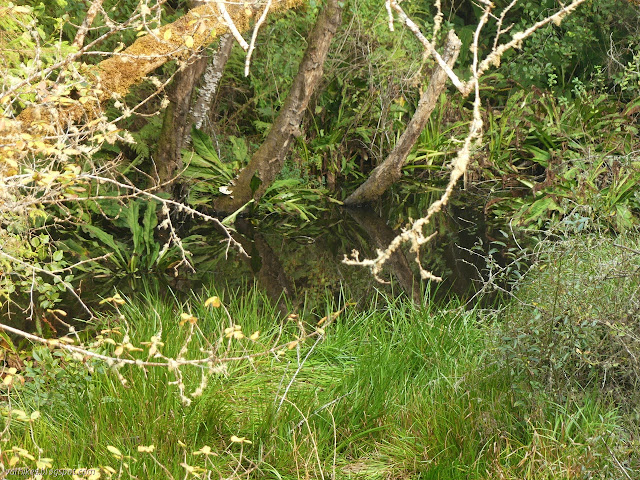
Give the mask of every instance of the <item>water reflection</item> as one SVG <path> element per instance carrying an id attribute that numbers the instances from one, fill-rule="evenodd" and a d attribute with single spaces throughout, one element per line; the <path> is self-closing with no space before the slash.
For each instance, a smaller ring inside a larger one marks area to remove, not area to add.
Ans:
<path id="1" fill-rule="evenodd" d="M 289 311 L 284 299 L 295 300 L 293 282 L 285 270 L 279 256 L 268 243 L 263 234 L 258 231 L 248 219 L 238 218 L 234 224 L 237 232 L 234 236 L 248 253 L 248 257 L 240 256 L 248 265 L 259 286 L 264 289 L 270 299 L 277 304 L 278 308 L 283 315 Z"/>
<path id="2" fill-rule="evenodd" d="M 388 225 L 386 220 L 381 217 L 380 214 L 369 208 L 347 208 L 346 211 L 353 220 L 365 231 L 369 238 L 370 245 L 376 249 L 386 249 L 399 232 L 395 231 Z M 387 263 L 387 267 L 392 273 L 394 277 L 407 296 L 417 303 L 421 302 L 423 296 L 420 276 L 415 274 L 408 262 L 405 254 L 402 250 L 398 250 L 391 255 Z"/>
<path id="3" fill-rule="evenodd" d="M 365 306 L 376 289 L 392 296 L 405 295 L 417 303 L 421 303 L 427 289 L 432 290 L 430 298 L 454 295 L 467 299 L 482 283 L 482 272 L 484 268 L 483 250 L 489 247 L 488 228 L 482 211 L 456 204 L 436 216 L 431 229 L 438 232 L 434 239 L 424 247 L 420 260 L 423 265 L 444 278 L 443 285 L 425 284 L 420 278 L 413 254 L 405 250 L 397 251 L 387 263 L 382 277 L 390 283 L 382 284 L 376 282 L 365 268 L 346 265 L 342 263 L 345 254 L 358 250 L 362 257 L 371 257 L 378 249 L 385 248 L 400 231 L 402 223 L 376 208 L 336 208 L 316 221 L 293 226 L 288 219 L 254 223 L 247 219 L 239 219 L 235 225 L 234 238 L 242 244 L 251 258 L 243 258 L 234 253 L 224 259 L 208 250 L 222 238 L 212 239 L 214 233 L 198 228 L 199 241 L 191 245 L 198 273 L 194 279 L 195 283 L 234 286 L 238 287 L 252 278 L 284 312 L 296 309 L 303 304 L 322 304 L 328 294 L 339 300 L 346 288 L 351 299 Z M 401 226 L 393 228 L 389 225 L 390 220 Z"/>
<path id="4" fill-rule="evenodd" d="M 420 260 L 423 266 L 444 279 L 441 285 L 426 284 L 420 279 L 414 256 L 406 248 L 395 253 L 386 265 L 383 276 L 389 283 L 377 283 L 367 269 L 343 264 L 344 255 L 358 249 L 362 258 L 374 256 L 377 249 L 385 248 L 409 221 L 407 211 L 417 218 L 431 201 L 420 196 L 416 201 L 390 203 L 390 209 L 380 205 L 370 208 L 345 208 L 336 206 L 324 216 L 311 222 L 295 222 L 289 217 L 260 219 L 238 218 L 234 226 L 234 237 L 243 247 L 249 256 L 228 249 L 223 236 L 211 226 L 194 225 L 184 237 L 184 245 L 193 255 L 192 259 L 196 273 L 182 272 L 177 277 L 166 271 L 119 278 L 94 278 L 88 275 L 79 284 L 83 299 L 88 305 L 98 308 L 99 299 L 113 295 L 115 290 L 131 296 L 141 293 L 141 286 L 147 286 L 169 295 L 187 296 L 213 286 L 219 292 L 228 295 L 241 295 L 255 284 L 277 305 L 282 315 L 307 307 L 324 306 L 328 297 L 339 303 L 349 300 L 367 308 L 376 289 L 390 296 L 403 295 L 420 304 L 429 292 L 429 298 L 440 298 L 454 295 L 467 299 L 481 286 L 486 254 L 491 244 L 491 230 L 482 211 L 471 207 L 473 202 L 459 199 L 435 217 L 426 234 L 437 232 L 435 238 L 423 247 Z M 86 314 L 72 295 L 66 295 L 60 307 L 70 314 L 67 318 L 88 319 Z M 21 314 L 12 316 L 12 324 L 19 326 Z M 27 298 L 17 301 L 29 312 Z"/>

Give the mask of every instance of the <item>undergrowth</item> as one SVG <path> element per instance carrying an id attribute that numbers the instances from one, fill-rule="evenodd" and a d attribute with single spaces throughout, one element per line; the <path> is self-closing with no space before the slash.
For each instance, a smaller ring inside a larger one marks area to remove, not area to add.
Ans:
<path id="1" fill-rule="evenodd" d="M 12 389 L 4 388 L 1 458 L 5 473 L 12 466 L 94 469 L 93 477 L 76 473 L 76 478 L 130 478 L 417 479 L 632 478 L 632 442 L 620 416 L 594 389 L 559 399 L 543 388 L 532 391 L 527 373 L 507 367 L 505 351 L 495 344 L 500 322 L 489 321 L 481 311 L 469 311 L 454 302 L 441 307 L 428 302 L 422 306 L 378 296 L 363 313 L 348 306 L 339 316 L 330 314 L 339 308 L 328 303 L 325 318 L 304 311 L 280 323 L 269 302 L 256 291 L 247 297 L 228 296 L 227 309 L 242 332 L 261 332 L 251 338 L 223 334 L 228 326 L 219 309 L 205 309 L 203 299 L 194 298 L 190 305 L 149 292 L 120 306 L 120 316 L 105 317 L 102 327 L 128 335 L 133 346 L 160 335 L 164 355 L 176 358 L 189 326 L 179 324 L 180 312 L 193 312 L 204 339 L 223 338 L 227 357 L 263 352 L 284 340 L 291 347 L 219 366 L 201 395 L 187 407 L 181 402 L 170 370 L 123 366 L 118 370 L 127 384 L 109 367 L 84 357 L 79 363 L 63 352 L 36 346 L 19 369 L 25 383 L 11 382 Z M 200 383 L 200 371 L 195 368 L 184 371 L 183 382 L 189 392 Z M 321 322 L 323 336 L 296 342 L 301 330 L 317 329 Z M 205 344 L 194 344 L 192 356 Z"/>
<path id="2" fill-rule="evenodd" d="M 538 246 L 539 259 L 515 293 L 516 300 L 503 313 L 501 349 L 504 353 L 508 366 L 529 382 L 532 389 L 544 389 L 551 392 L 556 400 L 562 402 L 575 395 L 576 391 L 596 392 L 608 396 L 637 423 L 640 419 L 636 406 L 640 400 L 640 326 L 638 322 L 640 307 L 640 246 L 637 234 L 623 234 L 613 237 L 594 231 L 590 233 L 574 222 L 565 222 L 565 227 L 584 230 L 582 234 L 559 238 L 552 234 Z"/>

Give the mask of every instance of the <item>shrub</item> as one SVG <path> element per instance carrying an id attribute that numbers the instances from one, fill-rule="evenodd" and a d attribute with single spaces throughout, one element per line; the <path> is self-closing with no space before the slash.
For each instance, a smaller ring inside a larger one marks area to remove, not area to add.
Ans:
<path id="1" fill-rule="evenodd" d="M 640 375 L 640 324 L 636 316 L 640 309 L 639 238 L 631 235 L 614 238 L 595 235 L 563 237 L 560 241 L 544 240 L 540 246 L 544 253 L 539 255 L 538 263 L 530 271 L 515 294 L 519 301 L 514 303 L 507 309 L 500 346 L 507 364 L 514 373 L 525 376 L 533 390 L 546 388 L 561 401 L 571 397 L 579 390 L 605 390 L 623 405 L 630 405 L 629 400 L 637 400 Z"/>

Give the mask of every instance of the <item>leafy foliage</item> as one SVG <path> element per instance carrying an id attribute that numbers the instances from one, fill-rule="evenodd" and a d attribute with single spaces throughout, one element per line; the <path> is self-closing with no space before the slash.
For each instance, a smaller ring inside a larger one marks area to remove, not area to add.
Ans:
<path id="1" fill-rule="evenodd" d="M 193 205 L 200 205 L 210 203 L 213 196 L 220 194 L 220 188 L 230 184 L 242 166 L 248 163 L 249 159 L 247 147 L 243 140 L 231 136 L 229 140 L 233 146 L 234 159 L 224 162 L 220 159 L 217 151 L 212 142 L 210 137 L 194 127 L 192 131 L 192 139 L 193 151 L 183 151 L 183 158 L 186 165 L 183 176 L 188 181 L 189 195 L 188 202 Z"/>
<path id="2" fill-rule="evenodd" d="M 562 218 L 577 210 L 592 221 L 601 220 L 615 230 L 627 228 L 636 223 L 635 217 L 639 211 L 636 196 L 639 173 L 634 151 L 637 147 L 637 128 L 628 122 L 621 108 L 604 95 L 589 96 L 584 92 L 571 101 L 554 98 L 546 93 L 534 100 L 532 94 L 516 93 L 509 100 L 503 110 L 488 111 L 489 133 L 485 154 L 479 163 L 484 175 L 499 177 L 501 185 L 511 196 L 497 194 L 488 204 L 496 216 L 513 216 L 521 225 L 542 224 L 550 218 Z M 494 190 L 499 192 L 499 186 L 494 183 Z"/>
<path id="3" fill-rule="evenodd" d="M 20 260 L 15 262 L 4 256 L 0 256 L 0 304 L 5 314 L 11 317 L 11 312 L 18 313 L 19 318 L 23 312 L 30 312 L 30 317 L 36 320 L 38 330 L 42 332 L 39 315 L 41 312 L 55 310 L 63 299 L 63 293 L 75 278 L 74 274 L 67 270 L 69 260 L 62 250 L 57 248 L 47 233 L 36 235 L 31 234 L 28 242 L 23 241 L 24 237 L 19 233 L 19 229 L 14 227 L 8 231 L 0 230 L 0 239 L 3 243 L 3 251 Z M 40 312 L 34 312 L 27 306 L 32 300 Z M 33 271 L 32 266 L 38 269 Z"/>
<path id="4" fill-rule="evenodd" d="M 516 293 L 517 297 L 529 301 L 513 303 L 507 311 L 500 349 L 504 353 L 507 364 L 516 374 L 528 376 L 532 389 L 543 388 L 554 394 L 559 402 L 565 401 L 577 389 L 588 391 L 604 390 L 613 394 L 622 409 L 635 404 L 640 384 L 640 366 L 637 361 L 640 351 L 638 324 L 633 320 L 638 307 L 638 254 L 636 236 L 620 236 L 616 240 L 599 235 L 581 233 L 558 241 L 546 241 L 538 246 L 541 252 L 538 263 Z M 564 224 L 567 230 L 572 231 L 573 224 Z"/>
<path id="5" fill-rule="evenodd" d="M 44 4 L 39 4 L 34 6 L 24 5 L 15 5 L 11 2 L 1 0 L 0 5 L 0 59 L 5 67 L 4 74 L 0 79 L 0 95 L 19 83 L 27 80 L 34 71 L 43 70 L 56 64 L 64 59 L 74 51 L 69 41 L 62 41 L 54 42 L 51 37 L 59 33 L 68 18 L 56 18 L 50 17 L 44 13 Z M 31 91 L 22 89 L 22 102 L 32 101 L 36 98 L 36 94 L 44 91 L 49 87 L 57 86 L 53 81 L 44 80 Z M 71 89 L 66 85 L 58 85 L 58 91 Z M 74 64 L 73 68 L 81 68 L 79 64 Z"/>
<path id="6" fill-rule="evenodd" d="M 183 156 L 187 165 L 183 177 L 188 179 L 189 201 L 192 205 L 201 205 L 205 206 L 211 204 L 213 197 L 225 193 L 228 185 L 232 183 L 239 169 L 250 161 L 250 156 L 246 142 L 242 139 L 231 136 L 227 137 L 230 144 L 224 147 L 230 154 L 225 157 L 234 159 L 226 162 L 221 161 L 210 137 L 194 127 L 192 134 L 194 152 L 184 151 Z M 295 216 L 305 221 L 317 218 L 317 213 L 324 210 L 322 204 L 325 198 L 325 191 L 308 187 L 305 179 L 284 176 L 267 188 L 257 208 L 261 215 L 268 215 L 274 213 Z"/>
<path id="7" fill-rule="evenodd" d="M 117 200 L 95 202 L 94 207 L 95 212 L 105 216 L 109 221 L 104 228 L 96 223 L 79 225 L 75 238 L 66 238 L 61 243 L 65 249 L 75 254 L 80 262 L 86 262 L 95 257 L 100 257 L 99 261 L 92 261 L 77 267 L 81 270 L 95 278 L 100 276 L 108 278 L 149 273 L 154 271 L 163 272 L 179 259 L 176 251 L 167 244 L 164 246 L 154 237 L 159 217 L 157 202 L 138 199 L 129 202 L 125 205 L 119 204 Z"/>
<path id="8" fill-rule="evenodd" d="M 580 7 L 579 13 L 564 19 L 561 25 L 550 25 L 536 33 L 523 47 L 521 51 L 509 53 L 503 61 L 502 71 L 505 77 L 514 80 L 525 87 L 536 86 L 540 88 L 553 90 L 561 95 L 572 90 L 576 79 L 582 79 L 588 89 L 605 86 L 612 91 L 620 91 L 621 67 L 628 64 L 637 53 L 640 30 L 637 23 L 638 7 L 630 2 L 601 1 L 588 2 Z M 516 19 L 517 31 L 542 18 L 560 3 L 554 0 L 535 1 L 528 0 L 518 2 L 509 19 Z M 640 92 L 636 90 L 626 97 L 629 101 Z"/>

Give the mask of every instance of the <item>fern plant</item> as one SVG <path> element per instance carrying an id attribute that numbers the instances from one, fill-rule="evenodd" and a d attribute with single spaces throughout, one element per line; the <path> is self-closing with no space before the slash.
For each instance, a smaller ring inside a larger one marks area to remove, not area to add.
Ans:
<path id="1" fill-rule="evenodd" d="M 61 242 L 64 247 L 78 256 L 80 261 L 88 261 L 79 267 L 93 276 L 120 277 L 154 271 L 165 271 L 174 261 L 178 260 L 178 251 L 174 248 L 162 249 L 162 244 L 154 237 L 155 229 L 158 224 L 157 201 L 136 199 L 123 206 L 113 201 L 101 201 L 98 208 L 111 221 L 104 227 L 93 224 L 80 225 L 76 238 L 67 238 Z M 89 259 L 103 257 L 96 262 Z"/>

